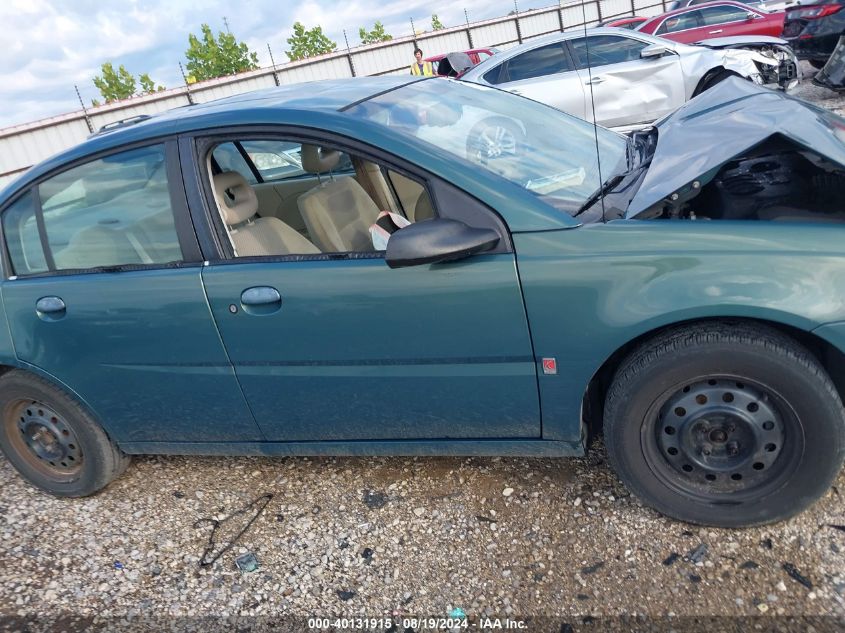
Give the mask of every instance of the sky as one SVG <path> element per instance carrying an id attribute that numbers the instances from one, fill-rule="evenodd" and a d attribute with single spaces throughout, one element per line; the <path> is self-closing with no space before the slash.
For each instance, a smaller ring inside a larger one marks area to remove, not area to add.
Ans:
<path id="1" fill-rule="evenodd" d="M 378 19 L 393 37 L 411 35 L 411 19 L 418 30 L 430 27 L 431 15 L 435 13 L 447 28 L 465 23 L 464 8 L 471 22 L 505 15 L 514 9 L 514 0 L 379 0 L 239 0 L 39 0 L 1 0 L 0 22 L 4 27 L 4 48 L 0 61 L 0 129 L 81 109 L 74 87 L 76 84 L 87 107 L 93 98 L 102 100 L 92 81 L 105 61 L 124 66 L 135 76 L 147 72 L 156 83 L 171 88 L 184 84 L 178 63 L 183 62 L 190 32 L 199 35 L 204 22 L 216 33 L 225 29 L 224 16 L 232 33 L 258 54 L 260 66 L 270 66 L 269 42 L 277 65 L 288 60 L 284 52 L 294 23 L 300 21 L 307 29 L 318 25 L 342 48 L 344 28 L 352 47 L 359 45 L 358 28 L 371 28 Z M 558 4 L 553 0 L 517 0 L 520 11 Z"/>

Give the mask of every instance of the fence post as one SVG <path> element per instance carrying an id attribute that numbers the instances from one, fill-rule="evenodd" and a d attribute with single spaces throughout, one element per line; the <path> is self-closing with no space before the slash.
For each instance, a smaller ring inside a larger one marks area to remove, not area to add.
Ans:
<path id="1" fill-rule="evenodd" d="M 631 0 L 630 4 L 631 8 L 631 15 L 636 15 L 635 0 Z"/>
<path id="2" fill-rule="evenodd" d="M 179 62 L 179 67 L 185 83 L 186 91 L 186 95 L 189 105 L 194 105 L 195 103 L 193 99 L 187 77 L 185 74 L 184 69 L 181 62 Z"/>
<path id="3" fill-rule="evenodd" d="M 602 14 L 601 6 L 602 4 L 601 0 L 596 0 L 595 2 L 597 10 L 598 22 L 600 23 L 603 21 Z"/>
<path id="4" fill-rule="evenodd" d="M 347 52 L 346 56 L 352 77 L 356 77 L 356 72 L 354 66 L 350 48 L 348 41 L 346 30 L 344 28 L 343 32 L 344 38 L 346 44 Z"/>
<path id="5" fill-rule="evenodd" d="M 559 6 L 557 10 L 557 15 L 559 23 L 560 31 L 563 32 L 564 30 L 564 23 L 561 9 L 560 4 L 559 2 Z"/>
<path id="6" fill-rule="evenodd" d="M 276 71 L 276 67 L 275 63 L 269 42 L 267 46 L 271 61 L 273 72 L 273 76 L 276 87 L 280 85 L 280 83 Z"/>
<path id="7" fill-rule="evenodd" d="M 464 8 L 465 17 L 465 21 L 467 26 L 466 30 L 467 40 L 468 38 L 469 48 L 471 49 L 475 48 L 473 41 L 472 34 L 468 18 L 467 10 Z"/>
<path id="8" fill-rule="evenodd" d="M 517 0 L 514 0 L 515 12 L 514 10 L 515 18 L 515 23 L 517 34 L 518 43 L 521 44 L 523 43 L 520 24 L 519 19 L 519 12 L 517 2 Z"/>
<path id="9" fill-rule="evenodd" d="M 75 83 L 74 87 L 83 111 L 85 121 L 89 130 L 89 133 L 94 133 L 94 130 L 92 122 L 88 114 L 77 85 Z"/>

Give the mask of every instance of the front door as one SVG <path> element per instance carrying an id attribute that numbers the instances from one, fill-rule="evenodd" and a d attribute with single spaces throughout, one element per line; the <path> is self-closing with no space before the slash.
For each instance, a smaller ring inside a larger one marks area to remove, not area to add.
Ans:
<path id="1" fill-rule="evenodd" d="M 683 105 L 685 101 L 683 76 L 678 56 L 670 53 L 658 58 L 640 59 L 640 52 L 650 44 L 632 37 L 613 35 L 598 35 L 569 41 L 587 91 L 587 103 L 595 109 L 595 122 L 606 127 L 622 127 L 651 122 Z M 586 118 L 592 121 L 591 111 Z M 592 89 L 592 101 L 589 93 Z"/>
<path id="2" fill-rule="evenodd" d="M 248 194 L 246 181 L 222 196 L 219 190 L 232 175 L 209 175 L 219 193 L 215 205 L 227 204 L 231 193 L 243 214 L 255 213 L 253 219 L 227 230 L 233 247 L 227 260 L 203 268 L 203 281 L 218 328 L 250 407 L 264 435 L 271 441 L 361 440 L 431 440 L 479 438 L 539 438 L 541 434 L 536 371 L 514 255 L 510 247 L 453 263 L 389 269 L 367 230 L 382 209 L 389 208 L 408 221 L 472 208 L 488 213 L 480 204 L 450 187 L 451 195 L 430 196 L 426 182 L 406 173 L 405 196 L 392 198 L 388 169 L 381 169 L 371 157 L 349 156 L 357 175 L 343 179 L 324 175 L 321 183 L 298 199 L 307 230 L 300 234 L 279 220 L 265 217 L 259 200 Z M 307 170 L 330 169 L 337 152 L 322 146 L 323 161 L 302 160 Z M 229 221 L 233 212 L 218 208 Z M 250 247 L 250 257 L 238 257 Z M 267 250 L 258 255 L 254 245 Z M 503 228 L 503 243 L 510 243 Z M 361 169 L 363 162 L 376 168 Z"/>
<path id="3" fill-rule="evenodd" d="M 220 340 L 203 292 L 200 265 L 185 265 L 184 252 L 189 249 L 184 230 L 177 231 L 178 196 L 167 170 L 165 145 L 156 145 L 106 156 L 50 177 L 3 211 L 3 229 L 15 276 L 3 283 L 2 294 L 18 358 L 55 377 L 85 401 L 118 442 L 183 442 L 258 441 L 263 439 L 249 411 Z"/>

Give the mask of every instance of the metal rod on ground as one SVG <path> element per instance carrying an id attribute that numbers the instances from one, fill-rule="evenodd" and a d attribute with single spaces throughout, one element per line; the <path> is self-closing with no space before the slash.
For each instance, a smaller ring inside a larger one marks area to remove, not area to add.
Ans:
<path id="1" fill-rule="evenodd" d="M 273 56 L 271 48 L 268 42 L 267 46 L 271 61 L 273 72 L 273 76 L 276 87 L 280 85 L 279 79 L 276 70 L 276 65 Z"/>
<path id="2" fill-rule="evenodd" d="M 77 85 L 75 83 L 74 87 L 81 106 L 83 111 L 84 117 L 86 123 L 90 133 L 93 133 L 94 131 L 93 125 L 88 114 Z"/>
<path id="3" fill-rule="evenodd" d="M 194 105 L 195 103 L 192 96 L 187 76 L 185 74 L 184 69 L 181 62 L 179 62 L 179 67 L 185 83 L 187 99 L 190 105 Z"/>
<path id="4" fill-rule="evenodd" d="M 356 75 L 356 73 L 351 53 L 351 51 L 347 36 L 346 30 L 344 28 L 343 32 L 344 38 L 346 45 L 347 51 L 347 55 L 346 55 L 351 74 L 354 78 Z"/>

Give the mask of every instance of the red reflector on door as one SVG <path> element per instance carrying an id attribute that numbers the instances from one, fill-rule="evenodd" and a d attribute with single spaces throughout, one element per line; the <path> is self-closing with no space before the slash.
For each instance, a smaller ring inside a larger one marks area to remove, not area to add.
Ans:
<path id="1" fill-rule="evenodd" d="M 543 373 L 547 375 L 553 375 L 557 374 L 557 367 L 555 358 L 542 358 Z"/>

